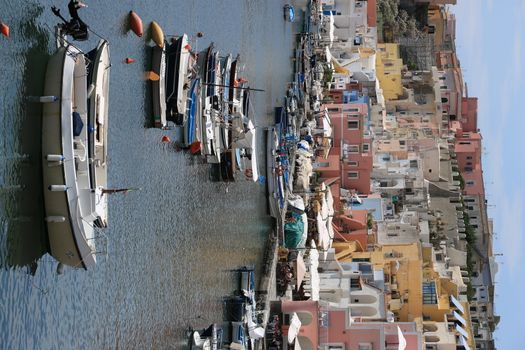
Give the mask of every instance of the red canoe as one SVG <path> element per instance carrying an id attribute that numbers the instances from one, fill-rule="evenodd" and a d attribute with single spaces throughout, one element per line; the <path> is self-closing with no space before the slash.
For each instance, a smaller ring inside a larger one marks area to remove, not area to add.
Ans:
<path id="1" fill-rule="evenodd" d="M 131 29 L 137 36 L 142 37 L 143 33 L 143 26 L 141 18 L 134 12 L 130 11 L 129 15 L 130 27 Z"/>

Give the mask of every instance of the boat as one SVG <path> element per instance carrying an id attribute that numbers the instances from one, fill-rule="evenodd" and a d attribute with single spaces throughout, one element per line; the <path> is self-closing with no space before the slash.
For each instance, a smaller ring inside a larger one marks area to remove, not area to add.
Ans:
<path id="1" fill-rule="evenodd" d="M 243 350 L 248 349 L 248 345 L 246 331 L 244 322 L 231 322 L 231 338 L 230 349 L 234 349 Z"/>
<path id="2" fill-rule="evenodd" d="M 295 20 L 295 7 L 289 4 L 285 4 L 287 5 L 284 5 L 284 17 L 286 21 L 290 22 L 294 22 Z"/>
<path id="3" fill-rule="evenodd" d="M 210 143 L 210 153 L 206 155 L 208 163 L 216 164 L 220 164 L 223 150 L 221 140 L 221 129 L 223 126 L 223 115 L 221 109 L 221 92 L 218 86 L 221 82 L 221 78 L 219 54 L 217 50 L 214 52 L 210 52 L 207 63 L 205 66 L 206 69 L 204 73 L 206 76 L 206 93 L 204 94 L 204 115 L 207 120 L 209 115 L 210 124 L 206 123 L 206 129 L 210 128 L 211 139 L 208 135 Z"/>
<path id="4" fill-rule="evenodd" d="M 267 132 L 267 168 L 266 166 L 267 172 L 268 193 L 269 197 L 269 212 L 272 217 L 277 218 L 280 214 L 279 210 L 278 201 L 276 197 L 276 183 L 277 183 L 275 170 L 276 168 L 276 161 L 277 151 L 279 147 L 279 141 L 277 133 L 275 127 L 270 127 Z"/>
<path id="5" fill-rule="evenodd" d="M 155 127 L 164 128 L 167 126 L 166 111 L 167 110 L 166 103 L 166 70 L 165 49 L 157 46 L 152 48 L 152 67 L 151 71 L 156 75 L 155 79 L 151 79 L 152 89 L 153 116 Z"/>
<path id="6" fill-rule="evenodd" d="M 143 26 L 141 18 L 133 11 L 129 11 L 129 24 L 131 29 L 138 37 L 142 37 L 143 33 Z"/>
<path id="7" fill-rule="evenodd" d="M 166 90 L 167 116 L 168 120 L 172 121 L 178 125 L 184 125 L 186 122 L 186 107 L 188 91 L 191 81 L 191 72 L 194 60 L 189 47 L 187 34 L 185 34 L 180 37 L 172 41 L 167 50 L 167 85 Z"/>
<path id="8" fill-rule="evenodd" d="M 187 120 L 184 126 L 184 143 L 188 146 L 197 141 L 198 141 L 198 132 L 196 123 L 198 119 L 200 119 L 199 111 L 200 103 L 199 97 L 200 89 L 200 79 L 198 78 L 192 81 L 192 83 L 188 93 L 187 102 L 187 107 L 186 116 Z"/>
<path id="9" fill-rule="evenodd" d="M 207 157 L 213 154 L 213 129 L 211 105 L 211 97 L 209 96 L 208 77 L 208 66 L 211 60 L 211 56 L 213 49 L 213 42 L 209 47 L 198 55 L 198 66 L 201 67 L 202 76 L 201 81 L 202 85 L 201 102 L 202 109 L 201 126 L 201 153 Z"/>
<path id="10" fill-rule="evenodd" d="M 154 43 L 160 48 L 164 48 L 164 43 L 165 45 L 164 38 L 164 34 L 162 29 L 158 23 L 154 21 L 152 21 L 150 25 L 151 37 Z"/>
<path id="11" fill-rule="evenodd" d="M 108 211 L 108 196 L 101 191 L 107 187 L 107 157 L 108 135 L 109 80 L 110 72 L 110 59 L 108 42 L 104 40 L 100 40 L 96 48 L 87 55 L 90 57 L 88 80 L 88 124 L 91 129 L 88 135 L 88 150 L 90 178 L 90 187 L 96 194 L 95 212 L 97 217 L 93 224 L 98 227 L 107 227 Z"/>
<path id="12" fill-rule="evenodd" d="M 83 53 L 73 46 L 67 44 L 59 47 L 51 57 L 47 65 L 44 92 L 45 96 L 56 96 L 56 101 L 43 104 L 42 138 L 43 176 L 45 216 L 51 255 L 64 265 L 85 269 L 96 264 L 95 233 L 93 223 L 97 219 L 96 206 L 96 195 L 91 186 L 90 158 L 88 152 L 88 115 L 87 76 L 86 61 Z"/>
<path id="13" fill-rule="evenodd" d="M 215 350 L 222 349 L 223 345 L 223 329 L 216 324 L 212 324 L 207 328 L 200 331 L 190 330 L 190 334 L 189 345 L 191 350 Z"/>

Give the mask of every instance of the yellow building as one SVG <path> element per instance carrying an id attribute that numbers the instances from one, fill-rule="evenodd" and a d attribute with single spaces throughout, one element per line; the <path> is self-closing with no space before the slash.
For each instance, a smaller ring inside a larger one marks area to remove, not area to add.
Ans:
<path id="1" fill-rule="evenodd" d="M 377 44 L 376 67 L 376 73 L 385 99 L 390 100 L 395 100 L 402 96 L 403 96 L 403 88 L 402 84 L 401 73 L 403 66 L 403 62 L 399 54 L 399 48 L 398 44 L 390 43 Z"/>
<path id="2" fill-rule="evenodd" d="M 441 344 L 443 349 L 456 349 L 456 337 L 461 337 L 456 324 L 458 320 L 454 311 L 459 311 L 453 303 L 452 299 L 459 294 L 459 287 L 451 278 L 443 277 L 436 271 L 433 260 L 434 253 L 432 247 L 423 247 L 421 243 L 376 246 L 374 251 L 357 251 L 355 245 L 348 242 L 334 242 L 333 247 L 336 253 L 335 257 L 340 263 L 351 262 L 370 262 L 374 270 L 383 270 L 385 286 L 390 292 L 385 294 L 385 303 L 398 321 L 403 322 L 415 322 L 424 329 L 426 344 Z M 463 311 L 459 315 L 461 322 L 459 327 L 467 336 L 465 341 L 474 348 L 474 344 L 469 312 L 469 306 L 467 302 L 461 302 Z"/>

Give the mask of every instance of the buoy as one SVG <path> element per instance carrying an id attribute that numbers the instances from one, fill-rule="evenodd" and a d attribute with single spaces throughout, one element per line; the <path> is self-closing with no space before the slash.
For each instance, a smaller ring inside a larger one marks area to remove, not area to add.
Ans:
<path id="1" fill-rule="evenodd" d="M 5 37 L 9 37 L 10 33 L 9 25 L 8 27 L 3 21 L 0 25 L 0 28 L 1 34 L 5 36 Z"/>
<path id="2" fill-rule="evenodd" d="M 46 156 L 46 160 L 52 162 L 59 162 L 64 160 L 66 158 L 62 155 L 54 154 L 49 154 Z"/>
<path id="3" fill-rule="evenodd" d="M 190 49 L 191 51 L 191 47 L 190 44 L 186 44 L 184 47 L 185 49 L 189 51 Z"/>
<path id="4" fill-rule="evenodd" d="M 157 81 L 161 80 L 160 79 L 160 76 L 156 73 L 152 71 L 147 71 L 149 72 L 145 72 L 145 76 L 146 80 Z"/>
<path id="5" fill-rule="evenodd" d="M 49 191 L 56 192 L 63 192 L 67 191 L 68 187 L 64 185 L 49 185 L 48 188 Z"/>
<path id="6" fill-rule="evenodd" d="M 198 141 L 193 141 L 195 142 L 191 143 L 189 148 L 191 153 L 192 154 L 196 154 L 200 152 L 201 148 L 201 143 Z"/>
<path id="7" fill-rule="evenodd" d="M 198 32 L 197 35 L 198 38 L 202 38 L 204 35 L 204 33 L 202 32 Z"/>
<path id="8" fill-rule="evenodd" d="M 124 62 L 127 64 L 130 64 L 135 62 L 136 61 L 132 58 L 128 58 L 130 57 L 126 58 Z"/>
<path id="9" fill-rule="evenodd" d="M 162 29 L 159 24 L 154 21 L 152 21 L 150 25 L 151 38 L 159 48 L 163 48 L 164 46 L 164 34 Z"/>
<path id="10" fill-rule="evenodd" d="M 164 135 L 161 140 L 162 142 L 167 143 L 171 142 L 171 140 L 169 136 Z"/>
<path id="11" fill-rule="evenodd" d="M 143 26 L 141 18 L 134 12 L 130 10 L 129 15 L 129 22 L 131 30 L 139 37 L 142 37 L 143 33 Z"/>
<path id="12" fill-rule="evenodd" d="M 50 103 L 58 101 L 60 99 L 56 96 L 28 96 L 27 99 L 28 101 L 33 102 L 46 103 Z"/>

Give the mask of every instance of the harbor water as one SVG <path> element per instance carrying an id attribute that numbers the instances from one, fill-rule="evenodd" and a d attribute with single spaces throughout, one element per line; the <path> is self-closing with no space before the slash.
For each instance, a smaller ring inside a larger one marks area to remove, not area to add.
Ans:
<path id="1" fill-rule="evenodd" d="M 143 73 L 149 69 L 148 32 L 140 39 L 128 30 L 128 12 L 133 9 L 142 19 L 146 29 L 153 20 L 160 24 L 167 35 L 189 34 L 193 50 L 203 50 L 211 41 L 223 53 L 240 54 L 244 67 L 243 75 L 252 87 L 265 90 L 251 94 L 259 142 L 260 171 L 265 172 L 264 128 L 273 124 L 273 108 L 280 104 L 292 72 L 291 58 L 295 28 L 283 20 L 283 0 L 230 0 L 86 1 L 88 7 L 80 11 L 80 15 L 93 31 L 109 40 L 111 60 L 109 119 L 109 188 L 140 187 L 140 191 L 111 195 L 109 202 L 109 228 L 100 231 L 98 265 L 86 271 L 67 268 L 61 276 L 56 273 L 57 263 L 47 252 L 41 176 L 41 106 L 28 100 L 28 96 L 39 96 L 42 92 L 47 61 L 55 46 L 53 27 L 57 20 L 50 10 L 54 4 L 67 16 L 67 1 L 36 0 L 20 1 L 0 0 L 0 20 L 11 27 L 11 36 L 0 41 L 0 222 L 0 349 L 38 349 L 181 348 L 185 341 L 185 330 L 189 325 L 203 327 L 222 318 L 221 298 L 235 288 L 235 276 L 230 270 L 242 265 L 260 263 L 273 221 L 268 215 L 265 184 L 242 181 L 229 184 L 210 182 L 208 165 L 160 141 L 163 135 L 173 136 L 174 131 L 146 128 L 151 120 L 148 84 Z M 84 51 L 95 47 L 98 38 L 92 33 L 89 42 L 77 43 Z M 136 59 L 134 64 L 123 64 L 126 57 Z M 196 40 L 196 32 L 204 32 L 204 37 Z"/>

